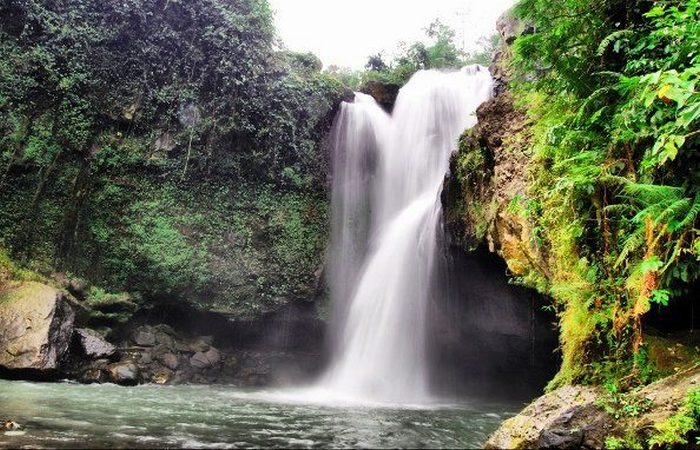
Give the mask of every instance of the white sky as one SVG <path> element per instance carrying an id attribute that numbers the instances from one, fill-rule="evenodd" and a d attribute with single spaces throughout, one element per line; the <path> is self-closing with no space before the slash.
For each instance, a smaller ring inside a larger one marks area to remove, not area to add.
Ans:
<path id="1" fill-rule="evenodd" d="M 423 29 L 437 18 L 456 29 L 459 42 L 468 51 L 473 50 L 479 37 L 493 34 L 497 17 L 513 4 L 515 0 L 269 0 L 275 15 L 277 31 L 288 49 L 296 51 L 310 51 L 320 57 L 325 66 L 336 65 L 358 69 L 363 68 L 369 55 L 384 51 L 388 61 L 400 41 L 411 43 L 424 37 Z"/>

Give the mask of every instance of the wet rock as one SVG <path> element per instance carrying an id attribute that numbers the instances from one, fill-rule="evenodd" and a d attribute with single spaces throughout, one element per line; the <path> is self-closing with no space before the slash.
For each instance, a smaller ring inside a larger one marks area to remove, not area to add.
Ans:
<path id="1" fill-rule="evenodd" d="M 221 360 L 221 356 L 220 352 L 216 349 L 212 347 L 205 354 L 206 357 L 209 361 L 211 365 L 213 365 L 218 364 Z"/>
<path id="2" fill-rule="evenodd" d="M 74 330 L 83 353 L 87 356 L 93 359 L 108 358 L 114 355 L 116 351 L 116 347 L 105 340 L 103 338 L 100 334 L 93 330 L 84 328 Z"/>
<path id="3" fill-rule="evenodd" d="M 167 370 L 161 370 L 154 373 L 151 378 L 151 381 L 156 384 L 162 384 L 160 385 L 166 384 L 171 380 L 172 376 L 172 372 L 171 372 Z"/>
<path id="4" fill-rule="evenodd" d="M 174 353 L 169 352 L 160 356 L 159 359 L 163 364 L 163 365 L 172 370 L 176 370 L 179 366 L 179 359 Z"/>
<path id="5" fill-rule="evenodd" d="M 194 354 L 190 359 L 190 363 L 193 367 L 200 368 L 207 368 L 213 366 L 217 364 L 221 361 L 221 354 L 216 348 L 211 347 L 205 352 L 201 351 Z"/>
<path id="6" fill-rule="evenodd" d="M 537 447 L 542 449 L 561 450 L 572 450 L 581 448 L 584 436 L 583 430 L 575 429 L 555 428 L 557 429 L 543 430 L 538 439 L 537 443 Z"/>
<path id="7" fill-rule="evenodd" d="M 190 359 L 190 365 L 197 368 L 206 368 L 212 366 L 205 352 L 196 352 Z"/>
<path id="8" fill-rule="evenodd" d="M 489 439 L 485 445 L 486 449 L 500 449 L 504 448 L 515 449 L 552 448 L 559 449 L 580 448 L 584 440 L 590 448 L 602 448 L 606 434 L 613 419 L 595 402 L 603 393 L 600 388 L 577 386 L 566 386 L 539 398 L 527 407 L 518 415 L 504 422 L 501 426 Z"/>
<path id="9" fill-rule="evenodd" d="M 12 370 L 33 370 L 43 372 L 53 372 L 59 369 L 59 364 L 69 345 L 72 336 L 75 314 L 61 292 L 54 288 L 37 282 L 26 282 L 12 285 L 0 294 L 0 368 Z"/>
<path id="10" fill-rule="evenodd" d="M 228 354 L 225 359 L 224 357 L 223 359 L 224 371 L 230 372 L 234 372 L 235 367 L 236 369 L 239 363 L 238 358 L 234 355 Z"/>
<path id="11" fill-rule="evenodd" d="M 139 346 L 148 347 L 156 345 L 156 337 L 154 333 L 149 329 L 145 328 L 140 328 L 142 329 L 138 329 L 134 335 L 134 342 Z"/>
<path id="12" fill-rule="evenodd" d="M 149 352 L 145 352 L 141 354 L 139 361 L 140 364 L 150 364 L 153 362 L 153 358 L 151 353 Z"/>
<path id="13" fill-rule="evenodd" d="M 209 361 L 204 352 L 196 352 L 189 360 L 191 366 L 198 368 L 204 368 L 209 366 L 210 365 Z"/>
<path id="14" fill-rule="evenodd" d="M 365 83 L 360 89 L 360 91 L 373 97 L 387 112 L 391 112 L 395 103 L 401 86 L 393 83 L 387 83 L 373 80 Z"/>
<path id="15" fill-rule="evenodd" d="M 100 384 L 105 383 L 109 381 L 109 375 L 103 369 L 94 367 L 93 368 L 89 368 L 82 373 L 79 378 L 79 382 L 86 384 Z"/>
<path id="16" fill-rule="evenodd" d="M 136 364 L 129 362 L 118 362 L 107 367 L 111 381 L 117 384 L 124 385 L 134 385 L 138 384 L 139 369 Z"/>
<path id="17" fill-rule="evenodd" d="M 191 342 L 190 342 L 188 347 L 189 351 L 195 352 L 195 353 L 208 351 L 213 341 L 212 337 L 201 337 Z"/>
<path id="18" fill-rule="evenodd" d="M 22 428 L 20 424 L 12 420 L 8 420 L 3 423 L 2 428 L 5 430 L 13 431 L 18 430 Z"/>

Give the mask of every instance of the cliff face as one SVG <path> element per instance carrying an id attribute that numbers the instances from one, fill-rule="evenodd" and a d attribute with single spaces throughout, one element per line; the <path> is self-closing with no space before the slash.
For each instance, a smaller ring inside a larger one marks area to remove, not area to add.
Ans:
<path id="1" fill-rule="evenodd" d="M 508 46 L 503 46 L 490 69 L 496 81 L 493 98 L 480 106 L 477 111 L 478 124 L 463 134 L 460 139 L 458 152 L 453 156 L 443 192 L 443 203 L 445 207 L 445 222 L 449 237 L 455 244 L 471 250 L 480 245 L 487 245 L 489 250 L 498 254 L 506 263 L 511 275 L 527 280 L 533 269 L 547 274 L 546 261 L 537 234 L 527 202 L 528 176 L 531 161 L 530 144 L 531 134 L 527 116 L 523 110 L 515 106 L 513 97 L 507 89 L 507 72 L 504 66 L 509 53 Z M 504 42 L 512 42 L 511 34 L 521 27 L 509 20 L 501 19 L 498 26 Z"/>
<path id="2" fill-rule="evenodd" d="M 490 251 L 497 253 L 505 260 L 512 274 L 523 277 L 532 265 L 543 265 L 543 260 L 533 233 L 533 227 L 518 201 L 525 197 L 529 159 L 528 155 L 527 128 L 525 115 L 514 107 L 512 98 L 509 93 L 505 92 L 496 96 L 477 109 L 478 124 L 462 136 L 458 152 L 451 161 L 451 175 L 447 181 L 444 200 L 446 208 L 446 225 L 453 239 L 462 246 L 472 248 L 483 242 L 487 244 Z"/>
<path id="3" fill-rule="evenodd" d="M 85 296 L 97 300 L 107 292 L 129 292 L 137 307 L 172 299 L 239 318 L 257 317 L 300 299 L 313 300 L 327 235 L 327 156 L 323 141 L 345 92 L 341 82 L 323 74 L 312 56 L 273 51 L 274 28 L 267 2 L 256 0 L 237 2 L 199 0 L 181 4 L 165 1 L 128 3 L 91 0 L 80 4 L 8 2 L 0 6 L 0 215 L 0 244 L 14 260 L 43 274 L 66 273 L 86 279 L 96 287 Z"/>

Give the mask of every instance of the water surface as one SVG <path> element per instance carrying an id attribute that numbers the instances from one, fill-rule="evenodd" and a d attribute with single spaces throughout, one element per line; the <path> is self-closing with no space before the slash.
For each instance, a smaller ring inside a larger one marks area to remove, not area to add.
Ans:
<path id="1" fill-rule="evenodd" d="M 519 405 L 474 402 L 426 407 L 368 406 L 346 404 L 333 406 L 319 403 L 301 403 L 305 395 L 288 395 L 264 391 L 252 392 L 224 386 L 144 386 L 125 388 L 112 385 L 83 385 L 68 383 L 50 384 L 0 380 L 0 418 L 11 418 L 22 424 L 25 435 L 0 434 L 0 448 L 32 447 L 93 448 L 97 447 L 128 448 L 162 447 L 219 448 L 288 447 L 323 448 L 327 447 L 406 448 L 478 448 L 499 423 L 518 409 Z"/>

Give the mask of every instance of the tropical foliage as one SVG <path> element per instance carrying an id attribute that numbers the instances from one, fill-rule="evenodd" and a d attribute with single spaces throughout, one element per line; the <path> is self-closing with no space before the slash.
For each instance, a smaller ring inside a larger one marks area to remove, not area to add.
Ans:
<path id="1" fill-rule="evenodd" d="M 479 50 L 467 54 L 457 43 L 455 30 L 439 20 L 434 20 L 425 30 L 425 40 L 420 40 L 410 44 L 402 43 L 397 54 L 391 63 L 385 62 L 382 54 L 371 55 L 366 66 L 367 72 L 362 75 L 363 81 L 376 80 L 401 86 L 418 70 L 433 69 L 455 69 L 460 68 L 467 64 L 489 64 L 499 44 L 499 34 L 486 38 L 482 38 L 479 42 Z"/>
<path id="2" fill-rule="evenodd" d="M 700 1 L 627 2 L 622 0 L 564 1 L 520 0 L 513 14 L 534 26 L 535 32 L 516 39 L 511 66 L 520 81 L 514 87 L 521 106 L 528 110 L 535 132 L 533 151 L 533 181 L 527 202 L 537 213 L 533 219 L 542 236 L 542 252 L 547 258 L 551 273 L 532 276 L 546 281 L 536 282 L 555 298 L 561 319 L 564 363 L 556 383 L 599 379 L 609 376 L 625 385 L 644 380 L 647 374 L 640 365 L 644 354 L 642 319 L 652 304 L 666 305 L 685 294 L 699 276 L 700 239 L 697 232 L 700 207 L 698 149 L 700 142 L 700 93 L 697 86 L 700 70 Z"/>

